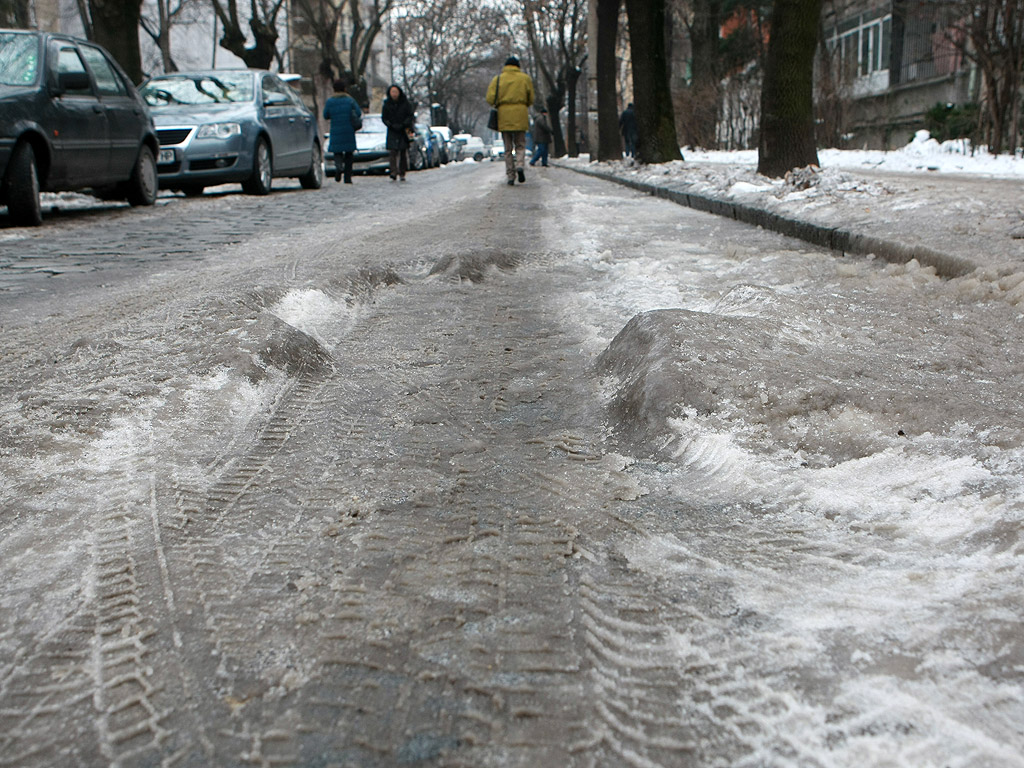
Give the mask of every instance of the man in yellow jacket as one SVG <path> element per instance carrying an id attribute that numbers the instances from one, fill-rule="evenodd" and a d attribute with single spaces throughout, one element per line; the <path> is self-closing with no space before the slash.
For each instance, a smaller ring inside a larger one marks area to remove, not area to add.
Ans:
<path id="1" fill-rule="evenodd" d="M 520 183 L 525 183 L 525 157 L 526 135 L 530 124 L 529 109 L 534 104 L 534 90 L 532 78 L 521 70 L 519 60 L 512 56 L 507 59 L 500 75 L 496 76 L 489 85 L 486 97 L 487 102 L 498 109 L 498 129 L 501 133 L 504 144 L 506 172 L 509 186 L 514 185 L 517 177 Z"/>

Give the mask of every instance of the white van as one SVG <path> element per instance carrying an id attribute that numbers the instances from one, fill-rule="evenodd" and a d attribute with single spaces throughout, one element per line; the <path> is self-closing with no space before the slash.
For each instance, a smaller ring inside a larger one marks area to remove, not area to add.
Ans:
<path id="1" fill-rule="evenodd" d="M 484 158 L 488 156 L 488 150 L 482 139 L 479 137 L 468 134 L 458 134 L 454 137 L 461 145 L 460 153 L 458 159 L 461 160 L 472 158 L 475 162 L 481 162 Z"/>

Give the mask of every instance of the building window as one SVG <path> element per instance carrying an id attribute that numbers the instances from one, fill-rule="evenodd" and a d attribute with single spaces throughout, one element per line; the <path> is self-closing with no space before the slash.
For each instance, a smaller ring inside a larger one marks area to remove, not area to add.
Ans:
<path id="1" fill-rule="evenodd" d="M 888 70 L 891 41 L 891 15 L 880 10 L 875 10 L 847 19 L 826 31 L 826 43 L 833 54 L 838 53 L 840 71 L 854 77 L 868 77 L 877 72 Z"/>

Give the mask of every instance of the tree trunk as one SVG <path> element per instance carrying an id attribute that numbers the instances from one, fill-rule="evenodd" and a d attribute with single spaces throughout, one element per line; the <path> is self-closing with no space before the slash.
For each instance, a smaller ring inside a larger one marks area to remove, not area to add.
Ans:
<path id="1" fill-rule="evenodd" d="M 333 73 L 330 61 L 322 60 L 317 71 L 313 76 L 313 96 L 318 126 L 318 135 L 322 137 L 329 131 L 329 123 L 323 116 L 323 111 L 326 101 L 333 95 Z"/>
<path id="2" fill-rule="evenodd" d="M 781 177 L 794 168 L 818 164 L 815 140 L 813 105 L 813 63 L 818 40 L 818 24 L 822 0 L 775 0 L 762 91 L 758 173 L 772 177 Z"/>
<path id="3" fill-rule="evenodd" d="M 598 132 L 597 161 L 622 160 L 622 146 L 618 128 L 618 119 L 616 51 L 621 0 L 597 0 L 597 31 L 595 68 L 597 91 L 597 110 Z"/>
<path id="4" fill-rule="evenodd" d="M 576 118 L 577 86 L 581 73 L 579 68 L 573 68 L 567 75 L 566 81 L 568 105 L 566 127 L 567 150 L 570 157 L 577 157 L 579 153 L 577 138 L 578 131 Z"/>
<path id="5" fill-rule="evenodd" d="M 719 59 L 721 0 L 695 0 L 693 12 L 693 21 L 689 29 L 692 51 L 692 77 L 687 96 L 685 127 L 685 140 L 688 145 L 706 148 L 717 148 L 716 134 L 721 96 L 720 91 Z"/>
<path id="6" fill-rule="evenodd" d="M 661 163 L 682 159 L 676 132 L 669 81 L 665 41 L 665 0 L 625 0 L 628 19 L 634 89 L 634 101 L 638 127 L 637 157 L 641 163 Z"/>
<path id="7" fill-rule="evenodd" d="M 29 0 L 0 0 L 0 27 L 4 27 L 22 29 L 28 29 L 31 25 L 31 10 Z"/>
<path id="8" fill-rule="evenodd" d="M 155 41 L 160 52 L 163 72 L 176 72 L 177 68 L 171 52 L 171 26 L 172 22 L 167 0 L 157 0 L 159 30 Z"/>
<path id="9" fill-rule="evenodd" d="M 275 60 L 278 35 L 276 28 L 276 16 L 279 6 L 274 6 L 268 10 L 268 19 L 251 18 L 248 23 L 255 42 L 252 48 L 246 47 L 246 35 L 241 29 L 235 3 L 230 3 L 226 11 L 218 0 L 213 0 L 214 10 L 223 27 L 223 34 L 219 42 L 219 46 L 238 56 L 249 68 L 268 69 Z"/>
<path id="10" fill-rule="evenodd" d="M 566 138 L 561 126 L 560 110 L 564 101 L 565 93 L 563 84 L 559 82 L 557 92 L 549 95 L 545 101 L 545 105 L 548 109 L 549 121 L 552 129 L 553 149 L 551 157 L 563 157 L 566 153 Z"/>
<path id="11" fill-rule="evenodd" d="M 93 40 L 108 50 L 129 76 L 133 82 L 138 83 L 143 79 L 139 38 L 139 32 L 141 21 L 141 0 L 89 0 L 88 5 L 94 35 Z"/>

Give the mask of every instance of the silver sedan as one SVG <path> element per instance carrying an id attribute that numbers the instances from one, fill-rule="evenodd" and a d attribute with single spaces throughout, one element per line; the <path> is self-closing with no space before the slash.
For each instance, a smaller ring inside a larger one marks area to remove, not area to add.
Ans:
<path id="1" fill-rule="evenodd" d="M 159 183 L 162 188 L 200 195 L 205 187 L 225 183 L 240 183 L 246 193 L 262 195 L 270 192 L 273 177 L 297 177 L 304 188 L 315 189 L 321 186 L 323 178 L 323 155 L 315 118 L 296 92 L 276 74 L 261 70 L 211 70 L 169 74 L 151 78 L 139 90 L 150 107 L 160 142 L 158 162 Z"/>

